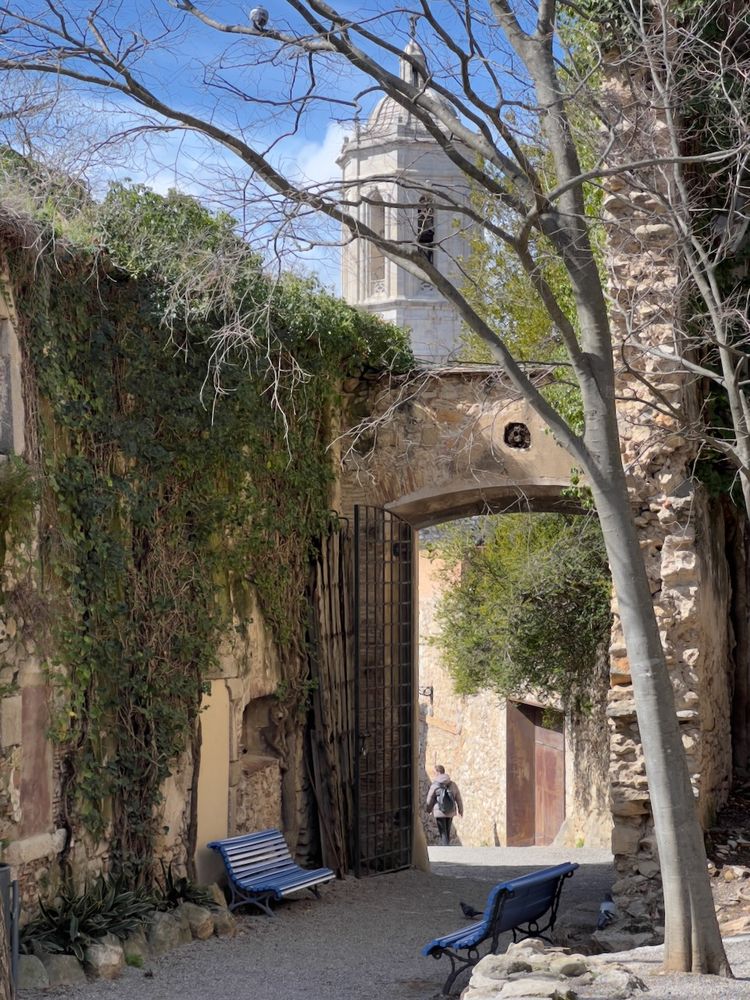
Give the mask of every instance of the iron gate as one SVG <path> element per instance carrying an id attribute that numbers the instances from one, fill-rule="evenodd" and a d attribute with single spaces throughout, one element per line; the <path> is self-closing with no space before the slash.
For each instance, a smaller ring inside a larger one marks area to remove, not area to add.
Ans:
<path id="1" fill-rule="evenodd" d="M 413 539 L 410 525 L 381 508 L 356 506 L 354 523 L 355 555 L 355 791 L 354 867 L 357 877 L 398 870 L 411 864 L 412 844 L 413 732 Z"/>

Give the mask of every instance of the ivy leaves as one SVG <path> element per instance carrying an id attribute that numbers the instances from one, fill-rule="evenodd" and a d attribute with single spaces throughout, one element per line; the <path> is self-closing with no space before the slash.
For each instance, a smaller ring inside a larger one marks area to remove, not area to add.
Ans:
<path id="1" fill-rule="evenodd" d="M 271 284 L 226 217 L 213 217 L 191 198 L 117 186 L 98 210 L 88 204 L 86 216 L 106 254 L 68 248 L 62 256 L 43 255 L 33 268 L 20 253 L 14 267 L 17 303 L 27 326 L 24 344 L 36 376 L 40 404 L 47 537 L 44 551 L 49 574 L 63 594 L 55 639 L 67 682 L 65 714 L 55 726 L 71 776 L 65 808 L 97 837 L 110 833 L 112 865 L 148 883 L 162 783 L 189 744 L 205 685 L 214 670 L 222 635 L 249 612 L 245 596 L 251 587 L 287 663 L 304 647 L 307 563 L 315 540 L 330 529 L 330 417 L 342 373 L 410 361 L 403 334 L 322 294 L 313 282 L 292 278 Z M 216 331 L 226 327 L 227 315 L 261 307 L 270 332 L 261 358 L 250 364 L 247 342 L 228 347 L 223 356 L 222 395 L 207 406 L 203 390 L 213 361 Z"/>

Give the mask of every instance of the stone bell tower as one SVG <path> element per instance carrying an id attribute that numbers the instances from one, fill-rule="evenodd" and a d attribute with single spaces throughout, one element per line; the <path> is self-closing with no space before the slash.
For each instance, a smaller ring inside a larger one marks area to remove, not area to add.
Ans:
<path id="1" fill-rule="evenodd" d="M 344 198 L 357 204 L 352 211 L 359 219 L 389 239 L 417 246 L 443 274 L 461 287 L 461 260 L 468 258 L 471 227 L 465 218 L 449 208 L 445 200 L 469 202 L 469 188 L 465 177 L 419 120 L 390 96 L 382 97 L 363 126 L 358 123 L 352 136 L 345 141 L 337 162 L 341 166 Z M 412 346 L 417 359 L 438 363 L 451 359 L 459 345 L 461 322 L 455 310 L 445 301 L 431 283 L 413 276 L 364 239 L 347 243 L 342 250 L 342 293 L 345 300 L 410 330 Z M 413 37 L 403 51 L 420 66 L 419 70 L 405 58 L 400 58 L 400 78 L 421 86 L 429 76 L 424 51 Z M 432 98 L 442 101 L 433 91 Z"/>

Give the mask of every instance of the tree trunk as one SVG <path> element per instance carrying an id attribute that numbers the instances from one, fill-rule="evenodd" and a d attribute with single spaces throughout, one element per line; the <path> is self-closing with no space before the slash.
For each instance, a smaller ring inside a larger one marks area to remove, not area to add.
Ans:
<path id="1" fill-rule="evenodd" d="M 631 671 L 638 724 L 645 760 L 663 885 L 666 917 L 664 961 L 665 969 L 732 976 L 718 928 L 707 868 L 704 844 L 677 721 L 673 690 L 660 639 L 647 575 L 642 558 L 619 456 L 607 469 L 599 467 L 591 485 L 606 544 Z"/>
<path id="2" fill-rule="evenodd" d="M 725 498 L 722 505 L 726 528 L 726 550 L 732 588 L 731 618 L 735 641 L 734 654 L 734 686 L 731 707 L 732 756 L 734 776 L 747 777 L 750 770 L 750 734 L 748 720 L 750 713 L 750 597 L 748 590 L 748 545 L 746 516 Z"/>

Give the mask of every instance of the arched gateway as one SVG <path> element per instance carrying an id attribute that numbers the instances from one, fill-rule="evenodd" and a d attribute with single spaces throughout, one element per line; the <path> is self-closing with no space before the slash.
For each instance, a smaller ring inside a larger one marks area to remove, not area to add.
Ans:
<path id="1" fill-rule="evenodd" d="M 369 566 L 355 588 L 358 605 L 358 669 L 369 673 L 371 720 L 359 719 L 358 766 L 379 760 L 382 768 L 407 728 L 404 721 L 408 702 L 412 728 L 417 718 L 414 663 L 413 530 L 472 514 L 524 511 L 579 511 L 571 484 L 573 462 L 531 409 L 495 370 L 467 366 L 425 369 L 403 377 L 369 375 L 347 383 L 339 448 L 341 469 L 335 507 L 354 525 L 356 508 L 380 511 L 380 520 L 358 518 L 358 559 Z M 690 446 L 667 428 L 652 427 L 642 405 L 626 402 L 620 407 L 623 450 L 643 552 L 674 683 L 678 716 L 700 811 L 705 823 L 726 796 L 731 766 L 729 695 L 732 684 L 728 618 L 731 596 L 723 564 L 724 529 L 715 503 L 690 475 Z M 657 877 L 647 786 L 635 715 L 628 660 L 616 614 L 610 649 L 610 690 L 607 709 L 610 753 L 609 790 L 614 827 L 612 844 L 621 878 L 621 891 L 642 893 L 645 882 Z M 397 851 L 384 850 L 366 810 L 359 815 L 363 842 L 372 844 L 376 858 L 370 870 L 383 870 L 384 856 L 403 857 L 402 828 L 408 812 L 379 793 L 376 810 L 381 819 L 392 824 Z M 392 730 L 368 749 L 372 720 L 387 718 Z M 404 754 L 397 756 L 399 798 L 405 799 Z M 385 777 L 375 771 L 368 775 L 374 788 L 381 788 Z M 412 807 L 416 802 L 416 782 L 411 775 Z M 368 704 L 368 695 L 360 690 L 360 708 Z M 372 674 L 376 660 L 382 675 Z"/>
<path id="2" fill-rule="evenodd" d="M 398 379 L 387 375 L 357 383 L 348 399 L 348 418 L 355 426 L 340 439 L 342 462 L 339 509 L 349 517 L 357 504 L 383 507 L 416 529 L 475 514 L 523 511 L 579 512 L 580 508 L 571 489 L 572 459 L 556 442 L 539 417 L 496 370 L 479 365 L 421 370 Z"/>
<path id="3" fill-rule="evenodd" d="M 746 585 L 743 561 L 738 586 L 730 585 L 734 555 L 727 559 L 726 538 L 745 532 L 728 505 L 709 493 L 694 475 L 701 447 L 685 433 L 682 421 L 659 411 L 660 398 L 690 419 L 701 404 L 699 389 L 671 360 L 679 279 L 659 218 L 660 203 L 613 184 L 602 206 L 619 224 L 611 230 L 607 248 L 622 455 L 664 648 L 675 691 L 677 713 L 699 811 L 705 824 L 726 799 L 731 780 L 733 745 L 741 764 L 748 759 L 749 680 L 747 663 L 732 654 L 735 641 L 732 620 L 745 621 L 740 599 Z M 496 373 L 474 368 L 430 369 L 402 381 L 373 377 L 350 385 L 343 426 L 359 428 L 341 439 L 342 479 L 335 505 L 347 518 L 361 504 L 385 512 L 356 543 L 373 551 L 404 554 L 403 538 L 396 549 L 384 545 L 390 517 L 410 530 L 471 514 L 521 510 L 575 511 L 569 492 L 572 461 L 527 406 Z M 389 239 L 413 243 L 444 274 L 461 284 L 460 261 L 467 255 L 472 233 L 454 206 L 469 194 L 463 177 L 427 131 L 406 109 L 386 96 L 345 142 L 339 161 L 342 186 L 360 218 Z M 632 896 L 632 915 L 638 920 L 645 898 L 658 897 L 658 873 L 646 775 L 636 719 L 629 663 L 616 611 L 610 649 L 610 689 L 607 706 L 610 760 L 609 785 L 614 828 L 612 843 L 619 874 L 617 896 Z M 342 292 L 349 302 L 409 329 L 415 356 L 442 364 L 454 356 L 461 337 L 460 319 L 432 287 L 356 240 L 346 243 L 342 263 Z M 413 38 L 398 69 L 405 79 L 427 60 Z M 372 558 L 372 586 L 392 597 L 393 570 L 378 570 Z M 378 643 L 394 634 L 393 617 L 376 620 Z M 404 636 L 404 608 L 391 604 L 398 636 Z M 634 372 L 641 369 L 659 390 L 652 397 Z M 381 801 L 382 813 L 402 817 L 402 809 Z M 404 566 L 396 574 L 403 585 Z"/>
<path id="4" fill-rule="evenodd" d="M 355 576 L 355 744 L 357 751 L 354 771 L 356 832 L 352 863 L 359 875 L 392 870 L 417 860 L 423 847 L 419 817 L 420 777 L 425 766 L 418 756 L 417 647 L 417 561 L 413 530 L 476 514 L 528 511 L 581 512 L 571 485 L 572 462 L 531 408 L 494 369 L 478 366 L 422 369 L 401 377 L 377 376 L 350 383 L 343 417 L 347 430 L 340 439 L 341 457 L 340 494 L 336 505 L 353 528 Z M 508 774 L 508 799 L 522 805 L 530 792 L 533 812 L 534 761 L 529 774 L 512 796 Z M 561 808 L 565 793 L 561 754 L 555 808 Z M 508 820 L 507 842 L 534 843 L 533 815 L 528 840 L 515 839 Z M 508 728 L 508 754 L 529 750 L 515 744 Z"/>

